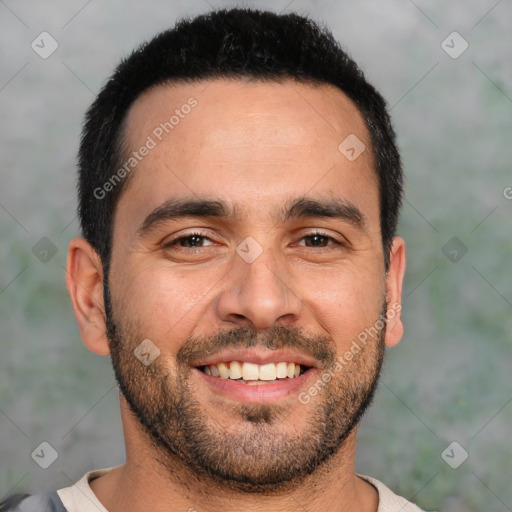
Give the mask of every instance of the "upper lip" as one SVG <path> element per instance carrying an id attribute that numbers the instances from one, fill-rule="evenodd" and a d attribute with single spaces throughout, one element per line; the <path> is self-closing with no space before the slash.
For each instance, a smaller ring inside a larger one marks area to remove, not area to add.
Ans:
<path id="1" fill-rule="evenodd" d="M 260 365 L 269 363 L 290 362 L 310 367 L 320 367 L 318 361 L 311 357 L 288 349 L 279 350 L 261 349 L 250 348 L 248 349 L 225 349 L 196 360 L 192 365 L 196 367 L 208 365 L 214 365 L 223 362 L 228 362 L 235 361 L 252 363 Z"/>

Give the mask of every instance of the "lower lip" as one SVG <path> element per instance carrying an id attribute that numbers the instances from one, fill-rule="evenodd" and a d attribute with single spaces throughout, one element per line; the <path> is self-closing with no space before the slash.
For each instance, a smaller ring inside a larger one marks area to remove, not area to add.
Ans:
<path id="1" fill-rule="evenodd" d="M 316 372 L 316 368 L 311 368 L 298 377 L 272 381 L 268 381 L 269 383 L 251 385 L 245 384 L 240 380 L 224 379 L 206 374 L 197 368 L 193 368 L 193 373 L 197 374 L 199 379 L 219 393 L 235 400 L 255 403 L 268 402 L 277 400 L 292 396 L 296 396 L 301 389 L 306 386 L 309 381 L 313 377 Z"/>

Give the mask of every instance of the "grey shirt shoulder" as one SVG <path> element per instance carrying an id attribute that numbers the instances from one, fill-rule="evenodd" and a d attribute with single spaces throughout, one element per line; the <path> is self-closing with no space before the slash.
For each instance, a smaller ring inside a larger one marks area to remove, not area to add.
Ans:
<path id="1" fill-rule="evenodd" d="M 0 504 L 0 512 L 67 512 L 60 499 L 56 491 L 24 496 L 15 496 Z"/>

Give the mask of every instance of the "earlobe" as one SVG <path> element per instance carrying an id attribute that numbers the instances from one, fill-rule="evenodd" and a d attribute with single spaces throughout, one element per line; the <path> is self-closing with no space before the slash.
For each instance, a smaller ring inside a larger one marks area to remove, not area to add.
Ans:
<path id="1" fill-rule="evenodd" d="M 402 307 L 402 288 L 406 265 L 406 249 L 404 240 L 400 237 L 394 237 L 390 253 L 390 261 L 388 271 L 386 275 L 387 299 L 387 318 L 385 342 L 387 347 L 392 347 L 399 343 L 403 335 L 403 326 L 401 313 Z"/>
<path id="2" fill-rule="evenodd" d="M 103 295 L 103 270 L 100 257 L 94 249 L 85 239 L 78 237 L 71 240 L 68 249 L 66 268 L 66 283 L 80 331 L 83 342 L 91 351 L 101 355 L 106 355 L 110 353 L 109 344 L 106 335 L 106 330 Z"/>

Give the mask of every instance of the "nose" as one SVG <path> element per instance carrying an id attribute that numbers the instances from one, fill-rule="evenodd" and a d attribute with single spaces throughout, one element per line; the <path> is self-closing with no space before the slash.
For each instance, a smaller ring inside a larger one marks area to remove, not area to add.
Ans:
<path id="1" fill-rule="evenodd" d="M 248 263 L 236 254 L 232 269 L 226 276 L 227 283 L 218 296 L 216 302 L 216 314 L 221 321 L 235 324 L 258 331 L 265 330 L 278 323 L 290 326 L 296 323 L 304 306 L 298 295 L 292 288 L 293 284 L 290 273 L 286 268 L 286 262 L 276 259 L 270 249 L 263 251 L 255 261 Z"/>

